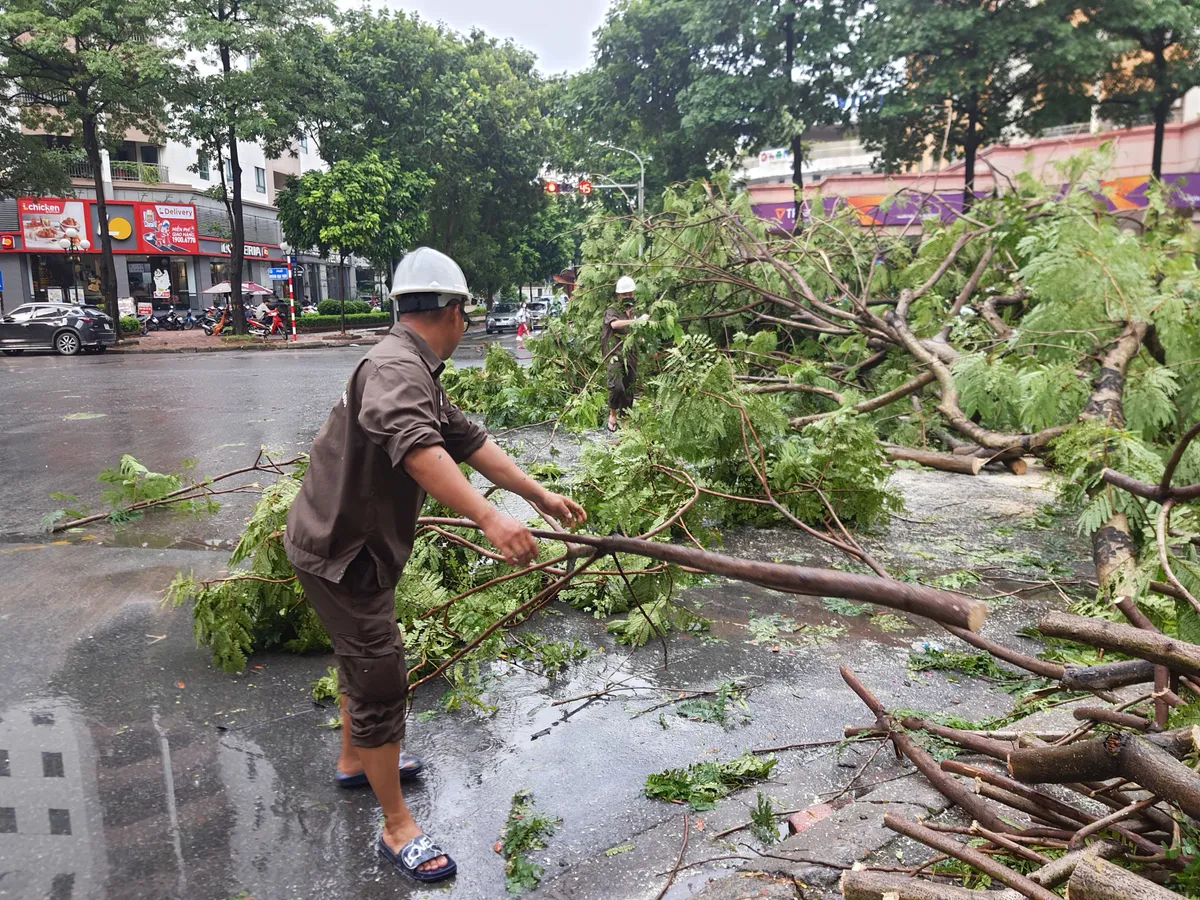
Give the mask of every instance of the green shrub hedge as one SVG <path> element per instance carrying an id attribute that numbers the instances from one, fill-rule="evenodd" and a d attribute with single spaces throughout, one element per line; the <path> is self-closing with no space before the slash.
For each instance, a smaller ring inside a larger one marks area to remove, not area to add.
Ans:
<path id="1" fill-rule="evenodd" d="M 141 329 L 139 320 L 134 316 L 122 316 L 120 319 L 120 326 L 122 334 L 126 335 L 139 333 Z"/>
<path id="2" fill-rule="evenodd" d="M 298 317 L 298 329 L 303 330 L 327 330 L 331 327 L 336 328 L 340 326 L 341 319 L 339 315 L 308 314 Z M 390 314 L 382 313 L 368 313 L 366 314 L 347 314 L 345 318 L 347 327 L 382 326 L 390 326 L 392 320 Z"/>
<path id="3" fill-rule="evenodd" d="M 319 302 L 317 306 L 318 314 L 322 316 L 341 315 L 341 301 L 334 299 L 327 299 Z M 347 300 L 345 304 L 345 311 L 347 315 L 358 315 L 372 312 L 370 304 L 364 301 L 356 300 Z"/>

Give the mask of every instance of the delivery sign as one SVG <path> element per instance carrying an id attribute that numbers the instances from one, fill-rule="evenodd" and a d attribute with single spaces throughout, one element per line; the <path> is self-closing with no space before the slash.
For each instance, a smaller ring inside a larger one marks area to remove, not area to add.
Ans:
<path id="1" fill-rule="evenodd" d="M 169 204 L 137 203 L 135 211 L 137 236 L 139 248 L 149 253 L 184 254 L 195 254 L 199 252 L 196 213 L 195 206 L 188 204 Z"/>

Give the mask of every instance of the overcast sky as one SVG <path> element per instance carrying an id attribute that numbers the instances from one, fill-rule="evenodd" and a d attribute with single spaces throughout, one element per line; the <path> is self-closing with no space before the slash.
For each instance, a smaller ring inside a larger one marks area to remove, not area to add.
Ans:
<path id="1" fill-rule="evenodd" d="M 444 22 L 454 30 L 466 32 L 475 26 L 496 37 L 510 38 L 537 54 L 541 70 L 547 73 L 581 70 L 590 63 L 591 34 L 601 23 L 609 0 L 466 0 L 375 0 L 370 5 L 417 12 L 424 19 Z"/>

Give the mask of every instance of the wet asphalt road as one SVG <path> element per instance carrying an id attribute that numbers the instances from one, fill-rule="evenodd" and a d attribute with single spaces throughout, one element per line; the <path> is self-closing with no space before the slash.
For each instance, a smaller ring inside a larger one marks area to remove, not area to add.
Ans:
<path id="1" fill-rule="evenodd" d="M 54 490 L 96 499 L 95 473 L 129 451 L 153 469 L 170 470 L 184 457 L 210 473 L 238 467 L 263 444 L 288 454 L 304 448 L 320 425 L 362 348 L 332 350 L 62 359 L 50 356 L 0 360 L 4 397 L 0 412 L 0 605 L 0 898 L 75 900 L 383 898 L 425 895 L 378 862 L 372 850 L 378 810 L 370 791 L 342 792 L 330 783 L 338 736 L 320 726 L 332 712 L 312 704 L 307 687 L 331 661 L 326 655 L 261 654 L 236 677 L 216 671 L 192 641 L 189 611 L 161 607 L 161 593 L 177 570 L 205 577 L 221 571 L 227 554 L 207 548 L 237 536 L 245 506 L 236 501 L 206 520 L 154 517 L 118 530 L 98 527 L 55 544 L 33 534 Z M 656 644 L 630 655 L 589 616 L 558 609 L 529 626 L 551 637 L 577 637 L 592 653 L 553 682 L 497 662 L 485 698 L 496 711 L 440 712 L 436 686 L 417 697 L 407 747 L 425 756 L 429 771 L 408 794 L 414 813 L 459 861 L 460 874 L 447 895 L 460 898 L 504 897 L 502 859 L 492 851 L 515 790 L 533 789 L 540 810 L 564 820 L 548 848 L 533 857 L 547 869 L 540 896 L 577 899 L 655 897 L 679 847 L 679 808 L 641 795 L 646 774 L 759 746 L 839 737 L 844 723 L 866 721 L 859 702 L 839 684 L 837 665 L 851 664 L 890 704 L 978 715 L 1005 703 L 979 685 L 905 676 L 909 643 L 938 638 L 923 624 L 889 635 L 858 622 L 840 638 L 802 646 L 750 643 L 747 620 L 774 612 L 818 625 L 834 618 L 812 601 L 740 586 L 716 585 L 693 590 L 687 600 L 714 621 L 712 636 L 672 636 L 668 669 Z M 741 675 L 755 682 L 745 721 L 728 729 L 662 712 L 633 716 L 673 691 L 713 686 Z M 781 809 L 801 807 L 848 776 L 828 750 L 783 754 L 767 790 Z M 628 676 L 640 698 L 550 705 Z M 709 832 L 745 821 L 754 790 L 705 815 Z M 711 866 L 683 873 L 667 896 L 676 899 L 699 890 L 716 870 Z M 694 836 L 692 860 L 720 854 L 726 847 Z M 741 552 L 786 557 L 787 548 L 750 542 Z"/>

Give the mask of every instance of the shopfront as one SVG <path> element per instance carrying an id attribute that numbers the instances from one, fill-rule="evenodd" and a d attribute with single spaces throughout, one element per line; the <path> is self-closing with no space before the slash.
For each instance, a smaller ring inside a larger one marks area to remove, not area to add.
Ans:
<path id="1" fill-rule="evenodd" d="M 213 285 L 231 280 L 230 245 L 225 239 L 201 236 L 195 204 L 112 200 L 107 203 L 118 297 L 151 304 L 157 311 L 180 307 L 202 308 L 213 298 L 203 293 Z M 18 230 L 0 232 L 0 278 L 5 290 L 0 301 L 8 308 L 33 300 L 101 303 L 100 279 L 101 265 L 98 212 L 92 199 L 26 198 L 17 199 Z M 269 284 L 267 268 L 287 264 L 278 245 L 246 243 L 243 280 Z"/>

